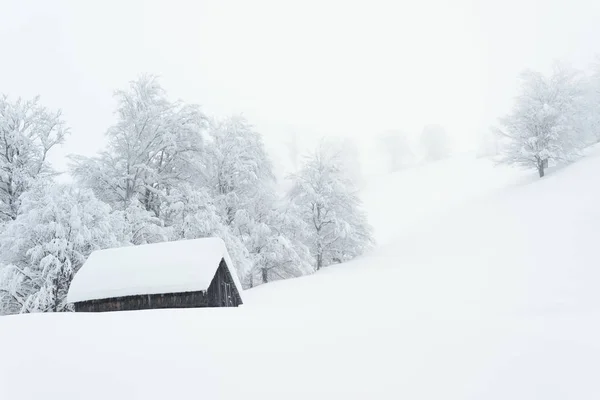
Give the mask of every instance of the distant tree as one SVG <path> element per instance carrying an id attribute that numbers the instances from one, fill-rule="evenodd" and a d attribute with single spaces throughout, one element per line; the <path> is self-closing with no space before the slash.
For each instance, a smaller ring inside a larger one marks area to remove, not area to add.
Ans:
<path id="1" fill-rule="evenodd" d="M 118 122 L 107 130 L 108 148 L 95 158 L 74 157 L 72 171 L 77 181 L 93 190 L 99 198 L 117 208 L 124 209 L 130 205 L 132 199 L 137 198 L 144 208 L 159 217 L 162 198 L 173 187 L 183 182 L 193 182 L 201 177 L 203 141 L 202 134 L 206 126 L 206 118 L 196 106 L 169 101 L 164 90 L 153 76 L 144 76 L 130 83 L 129 90 L 116 92 Z"/>
<path id="2" fill-rule="evenodd" d="M 292 202 L 297 209 L 308 230 L 308 246 L 315 261 L 315 266 L 317 270 L 334 262 L 342 262 L 361 254 L 371 246 L 373 242 L 370 225 L 364 212 L 354 184 L 348 177 L 348 173 L 344 170 L 340 150 L 322 142 L 315 152 L 307 157 L 305 164 L 299 172 L 292 176 L 294 186 L 289 195 Z"/>
<path id="3" fill-rule="evenodd" d="M 408 140 L 406 134 L 398 131 L 389 131 L 379 136 L 380 147 L 384 153 L 388 156 L 390 171 L 393 172 L 400 170 L 404 167 L 414 162 L 415 157 Z"/>
<path id="4" fill-rule="evenodd" d="M 0 96 L 0 222 L 15 219 L 19 212 L 20 196 L 30 188 L 37 179 L 49 179 L 53 172 L 47 160 L 48 153 L 56 145 L 62 143 L 68 131 L 59 111 L 53 112 L 40 105 L 37 97 L 32 100 L 26 101 L 19 99 L 12 103 L 6 96 Z"/>
<path id="5" fill-rule="evenodd" d="M 498 155 L 500 147 L 500 138 L 496 131 L 491 129 L 487 129 L 479 132 L 476 138 L 476 153 L 478 157 L 492 157 Z"/>
<path id="6" fill-rule="evenodd" d="M 584 80 L 585 88 L 584 92 L 585 96 L 585 99 L 582 104 L 582 115 L 579 120 L 581 121 L 586 143 L 590 144 L 600 142 L 600 59 L 598 59 L 591 69 L 591 76 Z"/>
<path id="7" fill-rule="evenodd" d="M 91 252 L 97 249 L 116 246 L 119 244 L 114 230 L 115 222 L 110 212 L 110 207 L 96 198 L 89 189 L 79 190 L 70 186 L 47 184 L 28 191 L 22 197 L 22 210 L 16 219 L 6 224 L 5 228 L 0 234 L 0 264 L 5 265 L 0 272 L 0 314 L 55 311 L 67 311 L 66 295 L 72 278 Z"/>
<path id="8" fill-rule="evenodd" d="M 300 155 L 301 154 L 300 145 L 298 139 L 298 135 L 296 131 L 292 131 L 289 135 L 288 139 L 285 143 L 288 153 L 289 158 L 294 172 L 297 171 Z"/>
<path id="9" fill-rule="evenodd" d="M 451 152 L 451 146 L 450 139 L 445 129 L 439 125 L 426 125 L 423 130 L 420 139 L 421 146 L 425 159 L 431 161 L 435 161 L 443 159 L 449 156 Z"/>
<path id="10" fill-rule="evenodd" d="M 331 145 L 339 148 L 340 166 L 347 174 L 349 179 L 357 186 L 360 187 L 364 182 L 364 181 L 360 151 L 355 139 L 349 137 L 340 139 L 336 142 L 330 142 Z"/>
<path id="11" fill-rule="evenodd" d="M 573 158 L 577 153 L 582 144 L 581 140 L 582 136 L 580 120 L 582 94 L 581 81 L 577 72 L 561 68 L 557 68 L 551 76 L 547 77 L 538 72 L 526 71 L 521 76 L 521 88 L 515 104 L 510 114 L 500 120 L 502 128 L 497 130 L 506 139 L 506 144 L 502 150 L 501 161 L 508 164 L 512 164 L 528 168 L 532 167 L 537 169 L 540 177 L 544 177 L 546 165 L 550 162 L 568 161 Z"/>

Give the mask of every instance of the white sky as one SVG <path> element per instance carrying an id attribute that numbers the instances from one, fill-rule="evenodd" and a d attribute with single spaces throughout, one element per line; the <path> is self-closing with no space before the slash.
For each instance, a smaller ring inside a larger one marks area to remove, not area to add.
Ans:
<path id="1" fill-rule="evenodd" d="M 467 0 L 361 1 L 301 0 L 97 1 L 49 1 L 1 0 L 0 5 L 0 91 L 14 98 L 42 95 L 42 103 L 52 108 L 61 108 L 72 132 L 65 146 L 53 154 L 52 161 L 62 169 L 66 153 L 92 154 L 103 145 L 103 134 L 114 121 L 112 92 L 143 73 L 157 74 L 172 98 L 200 104 L 206 112 L 218 115 L 242 112 L 274 143 L 293 130 L 302 136 L 345 135 L 363 139 L 391 128 L 416 133 L 427 123 L 441 124 L 463 143 L 505 111 L 515 90 L 516 76 L 523 68 L 548 69 L 554 59 L 563 59 L 575 66 L 586 66 L 600 51 L 600 1 Z"/>

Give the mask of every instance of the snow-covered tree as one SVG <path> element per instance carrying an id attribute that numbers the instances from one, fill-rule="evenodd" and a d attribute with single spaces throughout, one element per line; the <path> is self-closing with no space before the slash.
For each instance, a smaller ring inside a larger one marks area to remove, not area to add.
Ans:
<path id="1" fill-rule="evenodd" d="M 270 281 L 305 275 L 312 272 L 311 257 L 309 250 L 302 240 L 306 225 L 293 210 L 283 209 L 277 205 L 273 196 L 268 193 L 263 193 L 257 200 L 254 209 L 238 210 L 232 226 L 236 235 L 240 238 L 249 252 L 252 263 L 252 268 L 245 280 L 248 286 L 254 286 L 257 282 L 266 283 Z"/>
<path id="2" fill-rule="evenodd" d="M 73 173 L 77 180 L 93 190 L 99 198 L 112 205 L 123 209 L 129 206 L 132 199 L 137 198 L 146 210 L 154 212 L 156 216 L 160 216 L 161 197 L 167 194 L 172 187 L 183 182 L 193 182 L 201 176 L 202 168 L 202 134 L 206 124 L 206 119 L 197 106 L 188 105 L 169 101 L 164 90 L 154 77 L 142 77 L 135 81 L 131 82 L 129 90 L 116 92 L 118 103 L 118 122 L 107 131 L 108 148 L 96 158 L 74 157 Z"/>
<path id="3" fill-rule="evenodd" d="M 39 97 L 29 101 L 19 99 L 12 103 L 6 96 L 0 96 L 0 222 L 15 219 L 19 212 L 19 197 L 25 192 L 39 179 L 48 179 L 53 172 L 46 159 L 49 151 L 55 146 L 63 141 L 67 131 L 60 112 L 52 112 L 39 104 Z"/>
<path id="4" fill-rule="evenodd" d="M 399 131 L 387 131 L 379 137 L 379 144 L 382 152 L 387 155 L 389 167 L 391 172 L 397 171 L 413 163 L 415 158 L 415 156 L 411 148 L 407 135 Z"/>
<path id="5" fill-rule="evenodd" d="M 302 219 L 306 224 L 309 235 L 308 244 L 317 270 L 334 262 L 342 262 L 361 254 L 371 246 L 373 241 L 370 227 L 353 183 L 348 177 L 347 173 L 343 169 L 339 150 L 322 142 L 315 152 L 307 158 L 303 168 L 296 174 L 292 176 L 294 186 L 289 195 L 291 200 L 298 210 Z"/>
<path id="6" fill-rule="evenodd" d="M 538 72 L 526 71 L 521 76 L 521 88 L 512 111 L 500 121 L 502 126 L 497 132 L 505 137 L 506 143 L 502 150 L 501 161 L 508 164 L 512 164 L 528 168 L 536 168 L 540 177 L 544 177 L 545 169 L 549 162 L 558 162 L 571 160 L 577 154 L 582 142 L 581 110 L 582 90 L 580 78 L 577 72 L 558 67 L 551 76 L 547 77 Z"/>
<path id="7" fill-rule="evenodd" d="M 5 265 L 0 272 L 0 314 L 55 311 L 67 311 L 66 295 L 72 277 L 93 250 L 119 245 L 114 229 L 115 222 L 110 212 L 110 207 L 96 198 L 89 189 L 79 190 L 70 186 L 49 184 L 37 186 L 21 196 L 21 212 L 16 219 L 6 224 L 5 228 L 0 234 L 0 264 Z"/>
<path id="8" fill-rule="evenodd" d="M 154 212 L 146 210 L 138 199 L 135 197 L 131 199 L 128 207 L 123 210 L 118 209 L 114 211 L 115 225 L 115 231 L 118 232 L 118 241 L 125 245 L 137 245 L 161 242 L 168 240 L 171 232 L 164 224 L 163 220 L 155 216 Z"/>
<path id="9" fill-rule="evenodd" d="M 208 186 L 211 190 L 220 215 L 233 234 L 241 241 L 247 250 L 251 268 L 245 272 L 244 284 L 252 286 L 256 283 L 302 275 L 309 271 L 307 250 L 303 243 L 289 238 L 281 224 L 285 215 L 278 204 L 275 181 L 272 164 L 265 149 L 261 135 L 255 131 L 245 118 L 240 116 L 235 116 L 213 123 L 210 133 L 212 141 L 207 145 L 208 161 Z"/>
<path id="10" fill-rule="evenodd" d="M 449 156 L 451 152 L 451 144 L 450 139 L 446 131 L 441 125 L 432 124 L 424 127 L 420 137 L 420 145 L 425 159 L 431 161 L 435 161 L 443 159 Z"/>
<path id="11" fill-rule="evenodd" d="M 264 146 L 261 135 L 259 135 L 243 116 L 233 116 L 221 121 L 213 122 L 210 131 L 211 142 L 207 146 L 207 155 L 208 185 L 211 189 L 224 217 L 227 224 L 231 224 L 238 210 L 243 209 L 248 209 L 258 194 L 265 190 L 271 190 L 275 178 L 272 169 L 272 165 Z"/>
<path id="12" fill-rule="evenodd" d="M 206 188 L 195 189 L 188 184 L 175 189 L 166 197 L 163 207 L 165 220 L 169 227 L 171 240 L 192 239 L 215 236 L 221 238 L 225 243 L 239 276 L 243 277 L 251 270 L 252 266 L 248 252 L 241 239 L 234 235 L 229 226 L 225 222 L 209 192 Z"/>

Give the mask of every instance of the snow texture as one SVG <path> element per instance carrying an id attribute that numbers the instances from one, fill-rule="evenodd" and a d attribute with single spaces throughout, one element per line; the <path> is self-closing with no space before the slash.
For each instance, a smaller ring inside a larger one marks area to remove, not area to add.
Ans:
<path id="1" fill-rule="evenodd" d="M 350 262 L 325 268 L 314 275 L 262 285 L 244 293 L 245 306 L 237 308 L 169 310 L 95 314 L 61 313 L 0 317 L 0 399 L 39 400 L 155 400 L 197 397 L 226 400 L 253 399 L 281 399 L 542 400 L 600 399 L 600 307 L 598 253 L 600 187 L 596 184 L 600 161 L 600 148 L 594 154 L 563 169 L 550 171 L 544 180 L 537 179 L 533 171 L 527 173 L 503 167 L 493 169 L 489 160 L 450 159 L 388 176 L 369 185 L 364 202 L 373 218 L 379 248 Z"/>
<path id="2" fill-rule="evenodd" d="M 221 260 L 224 259 L 240 294 L 242 293 L 242 288 L 234 267 L 230 259 L 224 242 L 219 238 L 204 238 L 200 239 L 176 241 L 101 250 L 93 252 L 74 278 L 71 284 L 67 299 L 69 303 L 98 299 L 145 294 L 175 293 L 207 290 L 215 274 Z"/>

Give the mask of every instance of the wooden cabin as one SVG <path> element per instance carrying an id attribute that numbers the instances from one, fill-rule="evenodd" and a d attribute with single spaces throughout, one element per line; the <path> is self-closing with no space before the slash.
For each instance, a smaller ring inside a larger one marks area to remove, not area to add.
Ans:
<path id="1" fill-rule="evenodd" d="M 160 243 L 94 251 L 75 276 L 71 284 L 67 298 L 68 302 L 74 304 L 75 312 L 95 312 L 174 308 L 223 307 L 236 307 L 242 304 L 242 288 L 223 241 L 217 237 Z"/>

